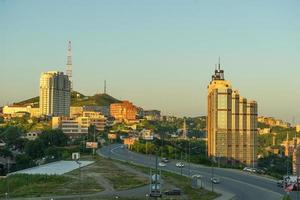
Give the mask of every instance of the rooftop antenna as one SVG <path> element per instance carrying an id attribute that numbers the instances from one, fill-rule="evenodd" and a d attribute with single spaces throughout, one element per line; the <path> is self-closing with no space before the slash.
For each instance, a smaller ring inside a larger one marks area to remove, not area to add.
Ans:
<path id="1" fill-rule="evenodd" d="M 218 68 L 219 72 L 221 70 L 220 65 L 220 55 L 219 57 Z"/>
<path id="2" fill-rule="evenodd" d="M 106 94 L 106 88 L 107 90 L 106 85 L 106 80 L 104 80 L 104 94 Z"/>

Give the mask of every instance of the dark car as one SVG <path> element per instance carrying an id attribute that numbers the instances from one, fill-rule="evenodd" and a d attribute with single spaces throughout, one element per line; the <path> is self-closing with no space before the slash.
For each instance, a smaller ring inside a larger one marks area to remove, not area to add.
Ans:
<path id="1" fill-rule="evenodd" d="M 174 195 L 181 195 L 181 190 L 177 189 L 173 189 L 173 190 L 166 191 L 165 194 L 166 195 L 170 196 L 172 195 L 176 196 Z"/>

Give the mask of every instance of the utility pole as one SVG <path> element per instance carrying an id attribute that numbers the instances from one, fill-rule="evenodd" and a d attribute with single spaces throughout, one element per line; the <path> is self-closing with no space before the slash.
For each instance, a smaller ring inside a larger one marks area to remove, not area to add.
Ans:
<path id="1" fill-rule="evenodd" d="M 93 140 L 94 138 L 94 144 L 96 142 L 96 138 L 95 133 L 96 126 L 94 124 L 93 129 L 93 135 L 94 133 L 93 138 L 94 136 Z M 95 156 L 95 148 L 93 148 L 93 156 Z"/>
<path id="2" fill-rule="evenodd" d="M 82 191 L 81 178 L 81 162 L 78 160 L 76 160 L 76 162 L 79 166 L 79 192 L 80 196 L 79 194 L 79 199 L 81 200 L 82 195 Z"/>

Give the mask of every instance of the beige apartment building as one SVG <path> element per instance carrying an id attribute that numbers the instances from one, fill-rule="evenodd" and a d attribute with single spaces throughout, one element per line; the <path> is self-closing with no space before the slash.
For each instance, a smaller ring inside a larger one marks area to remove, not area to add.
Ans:
<path id="1" fill-rule="evenodd" d="M 70 113 L 71 88 L 71 84 L 69 79 L 67 75 L 66 74 L 65 76 L 63 72 L 54 71 L 50 71 L 41 74 L 40 83 L 40 111 L 41 115 L 56 116 L 64 116 L 69 117 Z"/>
<path id="2" fill-rule="evenodd" d="M 52 120 L 52 128 L 54 129 L 58 128 L 63 130 L 62 131 L 66 134 L 71 137 L 75 137 L 86 134 L 88 133 L 88 129 L 91 125 L 95 125 L 95 126 L 98 131 L 102 131 L 105 129 L 106 125 L 106 118 L 98 112 L 83 112 L 83 115 L 79 117 L 74 118 L 64 117 L 53 117 Z"/>
<path id="3" fill-rule="evenodd" d="M 208 154 L 210 157 L 219 158 L 228 162 L 226 163 L 239 163 L 251 166 L 256 165 L 257 157 L 257 103 L 254 101 L 250 101 L 242 97 L 237 90 L 233 90 L 229 81 L 225 80 L 224 75 L 224 71 L 220 69 L 220 64 L 217 70 L 216 69 L 208 88 L 208 112 L 207 121 L 208 143 Z"/>

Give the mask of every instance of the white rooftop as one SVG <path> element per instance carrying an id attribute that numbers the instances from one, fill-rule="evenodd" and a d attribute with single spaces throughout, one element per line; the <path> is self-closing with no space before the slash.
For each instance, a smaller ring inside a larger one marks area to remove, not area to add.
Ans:
<path id="1" fill-rule="evenodd" d="M 33 174 L 52 175 L 61 175 L 69 172 L 79 168 L 79 164 L 75 161 L 60 161 L 56 162 L 50 163 L 43 165 L 37 166 L 35 167 L 22 170 L 11 173 L 10 175 L 13 174 Z M 82 168 L 83 167 L 91 164 L 95 161 L 79 161 Z"/>

